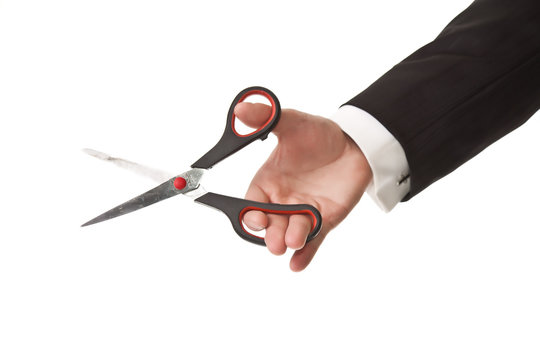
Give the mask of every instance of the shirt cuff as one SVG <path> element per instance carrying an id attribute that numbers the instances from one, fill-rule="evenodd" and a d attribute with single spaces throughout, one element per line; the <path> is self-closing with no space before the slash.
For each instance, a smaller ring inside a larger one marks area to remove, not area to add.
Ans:
<path id="1" fill-rule="evenodd" d="M 402 146 L 388 130 L 370 114 L 363 110 L 351 105 L 344 105 L 330 118 L 340 126 L 343 131 L 355 141 L 365 156 L 372 170 L 373 178 L 366 191 L 371 198 L 383 211 L 388 212 L 394 208 L 409 192 L 410 188 L 409 173 L 409 166 Z"/>

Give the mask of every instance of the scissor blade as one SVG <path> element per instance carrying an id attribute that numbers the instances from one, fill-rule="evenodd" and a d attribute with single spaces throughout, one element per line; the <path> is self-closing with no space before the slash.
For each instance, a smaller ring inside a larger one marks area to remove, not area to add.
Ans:
<path id="1" fill-rule="evenodd" d="M 158 186 L 122 204 L 112 209 L 81 225 L 83 227 L 111 219 L 123 215 L 127 214 L 166 199 L 176 195 L 186 193 L 198 188 L 200 180 L 203 174 L 203 171 L 199 169 L 192 169 L 192 170 L 172 178 Z M 175 180 L 180 177 L 186 180 L 185 187 L 181 189 L 176 188 L 174 184 Z"/>
<path id="2" fill-rule="evenodd" d="M 98 216 L 82 225 L 83 227 L 121 216 L 143 208 L 181 193 L 173 186 L 174 178 L 162 184 L 128 201 Z"/>
<path id="3" fill-rule="evenodd" d="M 96 158 L 113 164 L 121 168 L 126 169 L 132 172 L 145 177 L 150 178 L 158 183 L 162 183 L 173 176 L 173 174 L 169 173 L 156 169 L 121 158 L 111 156 L 111 155 L 95 150 L 86 148 L 82 150 L 87 154 Z"/>

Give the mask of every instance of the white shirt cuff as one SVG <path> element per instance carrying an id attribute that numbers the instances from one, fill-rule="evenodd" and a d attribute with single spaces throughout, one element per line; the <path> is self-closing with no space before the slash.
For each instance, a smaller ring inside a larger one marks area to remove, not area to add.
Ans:
<path id="1" fill-rule="evenodd" d="M 354 140 L 365 156 L 372 170 L 373 178 L 366 191 L 373 200 L 383 211 L 388 212 L 408 194 L 410 187 L 408 163 L 402 146 L 388 130 L 370 114 L 363 110 L 351 105 L 344 105 L 330 118 L 340 126 L 342 130 Z"/>

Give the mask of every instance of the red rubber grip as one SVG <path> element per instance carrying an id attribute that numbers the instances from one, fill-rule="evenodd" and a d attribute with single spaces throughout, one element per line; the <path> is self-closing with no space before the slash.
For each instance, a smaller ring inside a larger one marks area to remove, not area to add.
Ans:
<path id="1" fill-rule="evenodd" d="M 232 131 L 239 137 L 248 137 L 255 134 L 263 129 L 273 120 L 277 110 L 276 102 L 274 99 L 267 91 L 259 89 L 255 89 L 248 91 L 239 98 L 234 104 L 234 106 L 244 101 L 248 97 L 254 95 L 259 95 L 263 96 L 268 99 L 271 104 L 272 112 L 270 116 L 264 124 L 257 129 L 247 134 L 241 134 L 236 131 L 235 125 L 236 116 L 233 111 L 231 122 Z"/>
<path id="2" fill-rule="evenodd" d="M 249 211 L 260 211 L 265 213 L 276 214 L 290 215 L 299 214 L 308 215 L 311 217 L 312 223 L 310 233 L 316 228 L 318 224 L 318 220 L 314 213 L 310 209 L 294 210 L 272 210 L 259 207 L 249 206 L 251 207 L 246 207 L 242 209 L 239 215 L 239 222 L 244 232 L 252 236 L 254 236 L 264 241 L 264 238 L 252 234 L 245 229 L 243 222 L 243 218 L 245 214 Z M 285 204 L 281 206 L 286 206 Z"/>

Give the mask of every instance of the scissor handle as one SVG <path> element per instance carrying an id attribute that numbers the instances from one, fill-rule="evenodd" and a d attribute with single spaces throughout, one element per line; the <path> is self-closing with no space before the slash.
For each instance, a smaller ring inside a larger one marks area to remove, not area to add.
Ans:
<path id="1" fill-rule="evenodd" d="M 322 226 L 322 218 L 320 213 L 315 207 L 305 204 L 286 205 L 256 202 L 227 196 L 209 192 L 194 200 L 197 202 L 210 206 L 219 210 L 226 214 L 230 221 L 236 233 L 245 240 L 255 244 L 265 246 L 264 238 L 249 233 L 245 228 L 242 220 L 245 213 L 252 210 L 256 210 L 272 214 L 282 214 L 286 215 L 303 214 L 310 216 L 312 223 L 312 227 L 306 241 L 310 241 L 317 236 Z"/>
<path id="2" fill-rule="evenodd" d="M 236 96 L 231 105 L 228 112 L 226 126 L 222 136 L 216 145 L 190 167 L 194 168 L 199 168 L 208 169 L 220 161 L 231 155 L 257 139 L 265 140 L 270 132 L 276 125 L 280 118 L 281 110 L 279 102 L 276 96 L 269 90 L 263 87 L 257 86 L 253 86 L 243 90 Z M 243 135 L 238 133 L 235 128 L 235 123 L 236 117 L 234 113 L 235 106 L 251 95 L 261 95 L 267 98 L 271 104 L 272 110 L 271 115 L 261 127 L 248 134 Z"/>

